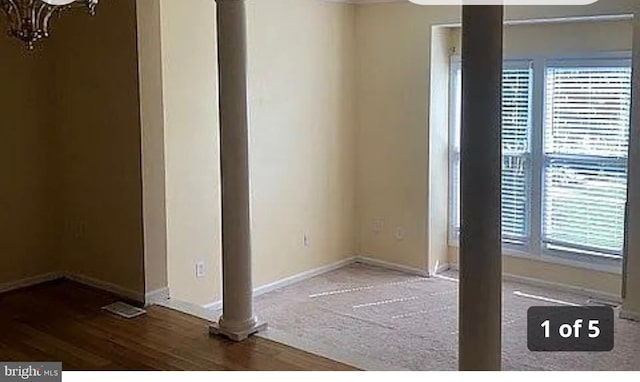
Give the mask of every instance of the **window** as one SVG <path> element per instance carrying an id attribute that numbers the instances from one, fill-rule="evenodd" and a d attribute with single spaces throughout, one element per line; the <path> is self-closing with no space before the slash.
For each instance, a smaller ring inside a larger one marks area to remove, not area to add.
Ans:
<path id="1" fill-rule="evenodd" d="M 629 132 L 631 92 L 631 69 L 627 66 L 600 65 L 588 66 L 584 64 L 550 63 L 546 68 L 546 85 L 544 135 L 543 238 L 546 248 L 615 256 L 621 255 L 623 248 L 627 177 L 626 173 Z"/>
<path id="2" fill-rule="evenodd" d="M 530 61 L 516 62 L 506 62 L 503 74 L 503 100 L 502 115 L 503 125 L 502 140 L 503 160 L 502 183 L 502 228 L 503 242 L 514 244 L 525 244 L 528 239 L 528 199 L 530 176 L 530 146 L 532 86 L 533 74 Z M 460 65 L 456 64 L 453 71 L 453 82 L 452 97 L 454 101 L 452 109 L 453 114 L 452 123 L 452 173 L 453 207 L 451 213 L 453 224 L 452 230 L 457 238 L 460 225 L 460 210 L 458 206 L 460 191 L 460 147 L 461 81 L 462 77 Z"/>
<path id="3" fill-rule="evenodd" d="M 514 244 L 525 244 L 528 239 L 528 199 L 530 172 L 530 146 L 532 81 L 533 73 L 528 62 L 525 67 L 520 68 L 507 65 L 503 71 L 502 98 L 502 152 L 503 157 L 502 172 L 502 233 L 504 241 Z"/>
<path id="4" fill-rule="evenodd" d="M 613 56 L 605 59 L 581 60 L 570 59 L 550 60 L 543 58 L 526 61 L 506 61 L 503 72 L 502 141 L 503 156 L 502 177 L 502 233 L 504 245 L 519 247 L 521 251 L 537 254 L 543 253 L 575 257 L 580 259 L 621 258 L 623 249 L 627 177 L 627 163 L 631 98 L 631 63 L 628 57 Z M 450 235 L 452 240 L 457 239 L 460 225 L 459 197 L 461 78 L 460 64 L 452 64 L 451 118 L 451 188 Z"/>

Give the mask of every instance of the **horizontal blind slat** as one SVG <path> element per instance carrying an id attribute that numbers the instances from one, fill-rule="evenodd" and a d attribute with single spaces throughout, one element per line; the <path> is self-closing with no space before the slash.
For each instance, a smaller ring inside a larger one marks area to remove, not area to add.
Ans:
<path id="1" fill-rule="evenodd" d="M 544 151 L 549 159 L 545 160 L 543 204 L 543 240 L 548 243 L 563 243 L 564 247 L 574 245 L 578 248 L 621 254 L 624 237 L 624 214 L 626 199 L 626 164 L 605 161 L 598 158 L 626 158 L 628 154 L 631 86 L 631 69 L 627 67 L 547 67 L 546 81 Z M 573 159 L 553 159 L 554 155 L 565 156 Z"/>

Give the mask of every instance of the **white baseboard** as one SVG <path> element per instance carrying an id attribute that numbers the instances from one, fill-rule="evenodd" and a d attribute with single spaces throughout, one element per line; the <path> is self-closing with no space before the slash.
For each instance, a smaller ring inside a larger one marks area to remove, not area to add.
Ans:
<path id="1" fill-rule="evenodd" d="M 215 309 L 208 309 L 202 306 L 174 299 L 170 299 L 158 303 L 157 305 L 194 316 L 208 321 L 213 322 L 217 321 L 218 315 Z"/>
<path id="2" fill-rule="evenodd" d="M 44 274 L 23 279 L 0 284 L 0 293 L 4 293 L 44 283 L 63 278 L 64 274 L 57 272 L 52 272 Z"/>
<path id="3" fill-rule="evenodd" d="M 564 292 L 567 292 L 579 295 L 604 300 L 619 303 L 622 301 L 620 296 L 592 289 L 545 280 L 521 276 L 505 273 L 502 279 L 514 282 L 518 282 L 529 285 L 551 289 Z"/>
<path id="4" fill-rule="evenodd" d="M 596 290 L 561 283 L 535 278 L 526 277 L 507 273 L 503 273 L 503 279 L 508 281 L 517 282 L 533 286 L 546 288 L 558 291 L 572 293 L 588 297 L 614 302 L 619 303 L 622 301 L 620 296 Z M 458 264 L 451 264 L 451 270 L 459 270 Z"/>
<path id="5" fill-rule="evenodd" d="M 254 290 L 254 297 L 256 297 L 270 292 L 314 277 L 323 274 L 333 271 L 356 262 L 356 257 L 352 257 L 334 263 L 316 268 L 288 277 L 279 280 L 256 288 Z"/>
<path id="6" fill-rule="evenodd" d="M 170 292 L 168 286 L 145 294 L 145 306 L 149 306 L 159 304 L 170 299 Z"/>
<path id="7" fill-rule="evenodd" d="M 254 297 L 288 286 L 338 269 L 354 263 L 360 263 L 401 272 L 428 278 L 429 272 L 420 269 L 397 264 L 364 256 L 354 256 L 331 264 L 300 273 L 256 288 L 254 290 Z M 222 307 L 222 301 L 218 300 L 204 305 L 201 307 L 208 310 L 220 310 Z M 444 270 L 449 269 L 449 264 L 444 264 L 438 268 Z"/>
<path id="8" fill-rule="evenodd" d="M 357 261 L 355 256 L 330 264 L 316 268 L 291 276 L 254 288 L 253 294 L 254 298 L 281 288 L 286 287 L 299 282 L 330 272 L 351 264 Z M 222 307 L 222 300 L 218 300 L 201 306 L 205 309 L 212 310 L 220 310 Z"/>
<path id="9" fill-rule="evenodd" d="M 432 275 L 436 275 L 441 273 L 452 269 L 452 265 L 448 263 L 443 263 L 441 264 L 437 263 L 434 271 L 432 274 Z"/>
<path id="10" fill-rule="evenodd" d="M 428 277 L 430 276 L 428 271 L 423 269 L 407 266 L 389 262 L 382 260 L 377 259 L 367 256 L 355 256 L 355 262 L 379 267 L 397 271 L 420 276 L 424 277 Z M 448 270 L 448 264 L 447 267 Z"/>
<path id="11" fill-rule="evenodd" d="M 216 300 L 216 301 L 206 304 L 202 305 L 202 308 L 213 311 L 217 311 L 222 309 L 222 300 Z"/>
<path id="12" fill-rule="evenodd" d="M 633 312 L 623 308 L 620 312 L 619 316 L 623 319 L 629 320 L 636 321 L 640 322 L 640 313 Z"/>
<path id="13" fill-rule="evenodd" d="M 69 274 L 64 274 L 64 278 L 85 285 L 106 291 L 114 294 L 137 302 L 144 303 L 145 295 L 142 293 L 111 283 L 87 276 L 67 273 Z"/>

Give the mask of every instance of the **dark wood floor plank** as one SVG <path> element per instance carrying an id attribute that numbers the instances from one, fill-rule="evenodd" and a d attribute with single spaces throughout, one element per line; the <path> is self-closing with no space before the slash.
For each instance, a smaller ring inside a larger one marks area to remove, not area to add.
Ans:
<path id="1" fill-rule="evenodd" d="M 255 337 L 241 343 L 237 343 L 209 335 L 206 321 L 161 307 L 150 307 L 146 315 L 132 320 L 123 319 L 102 311 L 101 307 L 118 300 L 114 295 L 69 281 L 55 281 L 33 287 L 0 295 L 0 361 L 62 361 L 65 370 L 284 370 L 354 370 L 348 366 L 267 340 Z"/>

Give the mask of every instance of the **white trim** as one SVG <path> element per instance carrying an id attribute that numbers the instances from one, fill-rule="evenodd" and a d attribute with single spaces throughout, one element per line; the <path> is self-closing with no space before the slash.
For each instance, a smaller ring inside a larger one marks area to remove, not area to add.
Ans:
<path id="1" fill-rule="evenodd" d="M 635 18 L 633 14 L 625 13 L 615 13 L 613 14 L 604 14 L 596 15 L 578 16 L 556 17 L 548 17 L 524 19 L 510 18 L 505 19 L 504 24 L 506 26 L 531 25 L 557 24 L 568 23 L 595 22 L 631 21 Z M 451 22 L 449 23 L 438 23 L 434 25 L 435 27 L 454 28 L 461 28 L 461 22 Z"/>
<path id="2" fill-rule="evenodd" d="M 158 289 L 145 294 L 145 306 L 157 305 L 161 303 L 170 299 L 170 292 L 168 287 Z"/>
<path id="3" fill-rule="evenodd" d="M 48 273 L 26 278 L 20 280 L 12 281 L 0 284 L 0 293 L 4 293 L 20 289 L 29 287 L 63 278 L 65 276 L 61 273 L 57 272 Z"/>
<path id="4" fill-rule="evenodd" d="M 423 269 L 418 268 L 389 262 L 383 260 L 377 259 L 367 256 L 355 256 L 355 262 L 379 267 L 402 272 L 406 273 L 420 276 L 425 277 L 429 277 L 430 275 L 428 271 Z"/>
<path id="5" fill-rule="evenodd" d="M 136 302 L 144 302 L 145 297 L 144 293 L 142 293 L 108 282 L 87 276 L 67 273 L 63 278 L 88 286 L 92 287 L 118 295 L 118 296 L 130 299 Z"/>
<path id="6" fill-rule="evenodd" d="M 254 288 L 253 294 L 254 298 L 281 288 L 283 288 L 302 281 L 327 273 L 357 262 L 358 257 L 350 257 L 331 264 L 312 269 L 292 276 L 286 277 L 277 281 Z M 202 308 L 210 310 L 218 310 L 222 309 L 222 300 L 215 300 L 217 301 L 202 305 Z"/>
<path id="7" fill-rule="evenodd" d="M 529 162 L 527 186 L 527 193 L 529 197 L 526 215 L 528 234 L 527 243 L 521 246 L 509 246 L 503 242 L 503 254 L 545 262 L 621 275 L 621 258 L 609 258 L 580 255 L 566 251 L 546 249 L 544 238 L 544 224 L 543 220 L 545 189 L 544 174 L 547 168 L 547 159 L 549 155 L 544 153 L 544 139 L 546 115 L 546 71 L 548 67 L 561 65 L 574 66 L 589 66 L 595 63 L 626 67 L 630 65 L 631 52 L 625 50 L 621 51 L 593 52 L 571 52 L 564 54 L 511 55 L 505 58 L 505 62 L 530 62 L 533 72 L 533 81 L 531 85 L 530 136 Z M 455 195 L 454 178 L 456 155 L 453 145 L 453 140 L 450 140 L 449 177 L 449 189 L 450 189 L 448 218 L 449 246 L 458 246 L 459 240 L 456 230 L 454 218 L 459 208 L 459 195 Z M 453 78 L 460 65 L 458 55 L 451 57 L 451 70 L 449 75 Z M 455 136 L 457 126 L 453 125 L 454 118 L 450 118 L 449 135 Z M 456 111 L 455 100 L 450 100 L 450 114 Z M 450 88 L 450 97 L 453 97 L 455 89 Z M 456 83 L 452 80 L 451 87 Z"/>
<path id="8" fill-rule="evenodd" d="M 201 307 L 208 310 L 215 310 L 215 311 L 223 309 L 222 308 L 222 301 L 221 299 L 210 303 L 202 305 Z"/>
<path id="9" fill-rule="evenodd" d="M 613 265 L 614 259 L 609 263 L 603 263 L 592 261 L 583 261 L 575 260 L 556 255 L 543 254 L 539 255 L 535 255 L 511 249 L 503 249 L 503 256 L 532 261 L 569 267 L 582 270 L 586 270 L 607 273 L 621 276 L 622 272 L 621 264 Z"/>
<path id="10" fill-rule="evenodd" d="M 209 309 L 203 306 L 198 305 L 179 300 L 173 299 L 160 302 L 156 305 L 166 308 L 170 309 L 196 317 L 212 322 L 217 321 L 218 317 L 217 309 Z"/>
<path id="11" fill-rule="evenodd" d="M 0 284 L 0 294 L 37 285 L 56 280 L 65 279 L 81 284 L 112 293 L 119 296 L 138 302 L 144 302 L 146 296 L 142 293 L 137 292 L 114 284 L 83 275 L 61 272 L 52 272 L 32 277 Z M 148 294 L 148 296 L 155 298 L 161 298 L 165 291 L 161 289 Z M 168 296 L 168 289 L 166 289 L 166 293 Z"/>
<path id="12" fill-rule="evenodd" d="M 503 280 L 525 284 L 530 286 L 546 288 L 560 292 L 567 292 L 590 298 L 618 303 L 622 302 L 621 296 L 587 288 L 544 280 L 543 279 L 521 276 L 509 273 L 503 273 Z M 453 262 L 450 266 L 451 270 L 459 271 L 459 264 Z"/>
<path id="13" fill-rule="evenodd" d="M 259 287 L 255 288 L 253 293 L 255 298 L 256 297 L 270 292 L 314 277 L 323 274 L 333 271 L 356 262 L 357 257 L 352 257 L 327 265 L 316 268 L 288 277 L 279 280 Z"/>
<path id="14" fill-rule="evenodd" d="M 535 278 L 520 276 L 508 273 L 503 273 L 503 280 L 514 282 L 518 282 L 524 284 L 537 287 L 541 287 L 554 290 L 561 292 L 567 292 L 595 299 L 604 300 L 618 303 L 622 302 L 621 296 L 587 288 L 549 281 Z"/>
<path id="15" fill-rule="evenodd" d="M 410 274 L 425 277 L 430 277 L 429 271 L 385 261 L 366 256 L 355 256 L 334 263 L 313 269 L 267 284 L 261 286 L 254 289 L 254 297 L 271 292 L 275 290 L 289 286 L 314 277 L 324 274 L 355 263 L 360 263 Z M 220 310 L 222 307 L 222 300 L 217 300 L 210 303 L 202 305 L 201 307 L 208 310 Z M 449 264 L 443 264 L 437 267 L 435 273 L 450 269 Z M 180 302 L 175 303 L 180 305 Z"/>
<path id="16" fill-rule="evenodd" d="M 636 321 L 640 322 L 640 313 L 638 313 L 627 310 L 623 308 L 620 312 L 619 315 L 621 319 Z"/>
<path id="17" fill-rule="evenodd" d="M 435 268 L 431 274 L 430 273 L 431 276 L 440 274 L 441 273 L 449 270 L 452 269 L 452 265 L 449 263 L 443 263 L 441 264 L 437 263 Z"/>
<path id="18" fill-rule="evenodd" d="M 566 258 L 559 255 L 542 254 L 542 255 L 531 254 L 527 252 L 517 250 L 510 248 L 503 248 L 502 257 L 508 257 L 547 264 L 563 266 L 573 268 L 579 270 L 584 270 L 607 273 L 615 275 L 622 275 L 622 269 L 621 264 L 616 263 L 617 260 L 612 260 L 605 262 L 585 261 L 575 260 L 570 258 Z M 458 242 L 454 245 L 450 245 L 450 247 L 459 249 Z"/>

